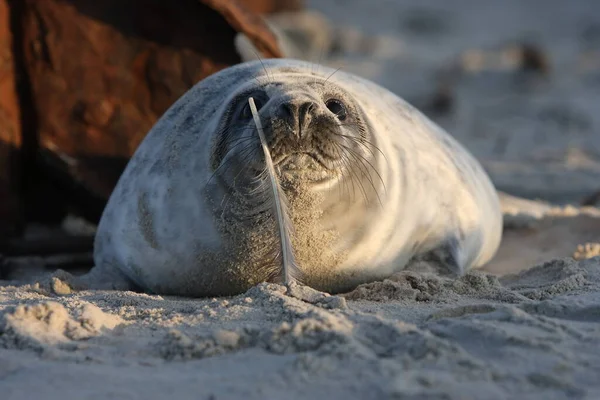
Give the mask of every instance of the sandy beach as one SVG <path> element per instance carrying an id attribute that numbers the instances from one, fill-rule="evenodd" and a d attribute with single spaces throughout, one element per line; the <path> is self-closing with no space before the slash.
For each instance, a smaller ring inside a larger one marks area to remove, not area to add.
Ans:
<path id="1" fill-rule="evenodd" d="M 333 296 L 296 285 L 289 296 L 282 286 L 264 283 L 236 297 L 200 299 L 150 295 L 132 292 L 71 290 L 60 274 L 23 272 L 0 283 L 0 400 L 50 399 L 354 399 L 600 399 L 600 208 L 579 203 L 600 188 L 600 6 L 596 1 L 475 1 L 311 0 L 307 4 L 318 15 L 306 18 L 306 31 L 315 33 L 312 47 L 293 53 L 364 76 L 385 86 L 417 106 L 466 146 L 482 163 L 501 192 L 505 230 L 500 250 L 491 263 L 456 280 L 414 270 L 398 273 L 381 282 L 367 283 L 348 293 Z M 533 46 L 538 62 L 524 62 L 523 43 Z"/>

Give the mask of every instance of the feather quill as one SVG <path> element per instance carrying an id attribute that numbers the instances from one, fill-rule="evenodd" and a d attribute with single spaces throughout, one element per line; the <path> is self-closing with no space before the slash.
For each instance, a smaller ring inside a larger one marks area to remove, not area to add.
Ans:
<path id="1" fill-rule="evenodd" d="M 276 174 L 275 169 L 267 143 L 257 109 L 253 98 L 251 96 L 248 100 L 260 141 L 264 155 L 267 173 L 272 191 L 273 202 L 272 207 L 279 235 L 281 250 L 280 248 L 281 262 L 281 277 L 284 284 L 288 286 L 299 279 L 300 273 L 295 261 L 294 252 L 292 243 L 293 227 L 289 214 L 287 203 L 287 199 L 282 189 L 278 178 Z"/>

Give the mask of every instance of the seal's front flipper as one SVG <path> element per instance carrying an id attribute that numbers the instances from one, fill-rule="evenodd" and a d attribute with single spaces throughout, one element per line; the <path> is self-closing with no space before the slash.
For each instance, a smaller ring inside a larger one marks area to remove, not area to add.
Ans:
<path id="1" fill-rule="evenodd" d="M 91 269 L 89 273 L 80 277 L 79 279 L 87 284 L 88 288 L 92 290 L 109 290 L 132 291 L 142 291 L 141 288 L 119 270 L 110 265 L 97 265 Z"/>
<path id="2" fill-rule="evenodd" d="M 133 283 L 119 271 L 111 267 L 95 266 L 87 274 L 80 276 L 73 275 L 66 271 L 60 269 L 54 272 L 50 278 L 50 288 L 55 294 L 62 295 L 70 294 L 74 291 L 91 290 L 106 290 L 141 291 L 139 287 Z"/>
<path id="3" fill-rule="evenodd" d="M 460 243 L 457 239 L 453 237 L 444 243 L 438 250 L 440 254 L 440 261 L 441 267 L 446 269 L 450 275 L 455 276 L 462 276 L 466 270 L 465 265 L 460 261 L 465 257 L 460 257 L 463 250 L 460 245 Z"/>
<path id="4" fill-rule="evenodd" d="M 427 272 L 433 272 L 442 275 L 457 277 L 463 275 L 466 270 L 466 267 L 462 256 L 463 250 L 459 241 L 457 238 L 452 237 L 443 242 L 435 248 L 425 253 L 420 254 L 414 257 L 411 261 L 411 266 L 406 269 Z M 423 262 L 427 265 L 418 264 L 418 262 Z"/>

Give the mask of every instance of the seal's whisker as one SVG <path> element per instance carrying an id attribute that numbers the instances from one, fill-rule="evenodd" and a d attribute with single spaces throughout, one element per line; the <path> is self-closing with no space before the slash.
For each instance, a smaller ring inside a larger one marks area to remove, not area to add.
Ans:
<path id="1" fill-rule="evenodd" d="M 386 190 L 384 181 L 377 169 L 366 157 L 350 147 L 345 145 L 342 143 L 334 142 L 334 145 L 338 146 L 342 146 L 345 151 L 350 151 L 357 157 L 358 157 L 365 162 L 367 162 L 370 167 L 376 174 L 384 187 L 384 190 Z M 329 132 L 335 135 L 348 139 L 359 146 L 367 150 L 370 154 L 375 155 L 370 148 L 370 147 L 361 142 L 352 136 L 340 134 L 330 129 Z"/>
<path id="2" fill-rule="evenodd" d="M 354 150 L 343 145 L 339 145 L 344 148 L 359 166 L 359 170 L 365 177 L 367 179 L 379 201 L 380 205 L 383 206 L 383 204 L 379 192 L 374 183 L 372 179 L 372 175 L 369 173 L 369 166 L 378 175 L 383 187 L 385 192 L 385 184 L 379 173 L 372 165 L 372 164 L 361 155 L 355 152 Z M 368 163 L 368 166 L 364 163 Z"/>
<path id="3" fill-rule="evenodd" d="M 387 189 L 384 180 L 379 172 L 372 163 L 368 159 L 358 152 L 351 148 L 347 146 L 342 144 L 336 143 L 336 145 L 342 146 L 345 150 L 351 153 L 366 169 L 370 168 L 377 176 L 383 187 L 384 193 L 387 193 Z M 375 185 L 371 182 L 373 189 L 377 192 Z M 364 164 L 368 164 L 368 167 Z M 371 177 L 370 173 L 368 176 Z"/>
<path id="4" fill-rule="evenodd" d="M 351 166 L 348 161 L 350 161 L 344 153 L 340 153 L 340 157 L 339 160 L 343 168 L 343 170 L 347 171 L 351 171 Z M 354 180 L 351 175 L 348 179 L 344 179 L 347 185 L 349 181 L 352 187 L 352 194 L 351 199 L 353 202 L 356 196 L 356 190 Z M 350 195 L 350 191 L 348 189 L 348 195 Z"/>
<path id="5" fill-rule="evenodd" d="M 227 173 L 230 167 L 231 160 L 227 160 L 221 164 L 212 172 L 211 176 L 207 182 L 207 186 L 218 173 L 223 173 L 223 174 Z M 252 144 L 246 144 L 246 147 L 243 147 L 238 153 L 240 156 L 242 161 L 246 161 L 251 154 L 250 150 L 252 150 Z M 232 147 L 233 148 L 243 144 L 243 142 Z M 244 171 L 244 168 L 240 168 L 240 173 Z M 238 173 L 234 179 L 235 179 L 240 175 Z"/>
<path id="6" fill-rule="evenodd" d="M 344 150 L 337 146 L 334 146 L 335 151 L 336 149 L 337 159 L 338 161 L 341 165 L 343 169 L 347 168 L 343 161 L 343 156 L 342 151 Z M 350 195 L 350 190 L 348 184 L 348 180 L 346 179 L 341 179 L 343 189 L 344 187 L 348 196 Z M 341 194 L 343 195 L 343 191 Z M 342 196 L 341 196 L 339 197 L 344 197 Z"/>
<path id="7" fill-rule="evenodd" d="M 335 134 L 341 137 L 351 140 L 360 145 L 362 145 L 371 152 L 371 154 L 375 155 L 372 151 L 371 147 L 381 154 L 384 158 L 387 164 L 388 162 L 387 158 L 381 149 L 376 145 L 372 142 L 363 137 L 359 138 L 339 133 L 336 132 Z M 341 125 L 337 125 L 340 126 L 354 126 L 350 124 L 343 124 Z"/>
<path id="8" fill-rule="evenodd" d="M 351 178 L 350 180 L 352 183 L 354 189 L 355 184 L 358 186 L 365 202 L 367 204 L 369 203 L 369 199 L 362 183 L 351 164 L 351 159 L 346 155 L 344 155 L 345 162 L 347 166 L 347 171 L 349 171 L 351 175 Z"/>
<path id="9" fill-rule="evenodd" d="M 313 72 L 314 78 L 314 82 L 312 83 L 316 84 L 317 82 L 317 78 L 320 68 L 324 54 L 325 50 L 325 45 L 323 44 L 319 52 L 318 62 L 315 64 L 313 64 L 315 69 L 316 69 L 316 74 L 314 70 Z"/>
<path id="10" fill-rule="evenodd" d="M 323 83 L 327 83 L 330 78 L 341 69 L 342 69 L 342 66 L 341 66 L 336 69 L 327 77 Z"/>
<path id="11" fill-rule="evenodd" d="M 255 51 L 253 50 L 254 53 L 260 62 L 263 68 L 268 79 L 272 84 L 273 81 L 272 77 L 269 73 L 262 59 L 259 54 Z"/>
<path id="12" fill-rule="evenodd" d="M 252 145 L 251 141 L 247 140 L 244 140 L 237 143 L 230 147 L 228 151 L 224 154 L 220 161 L 218 167 L 214 168 L 213 173 L 210 178 L 216 173 L 221 171 L 218 171 L 225 165 L 227 160 L 227 156 L 231 153 L 236 150 L 239 150 L 239 147 L 244 146 L 250 146 Z M 206 183 L 210 183 L 210 180 Z"/>
<path id="13" fill-rule="evenodd" d="M 248 148 L 243 149 L 249 154 L 244 153 L 244 157 L 243 155 L 241 164 L 242 166 L 245 164 L 246 164 L 247 159 L 251 157 L 253 154 L 252 150 L 254 150 L 256 149 Z M 235 175 L 234 180 L 233 178 L 234 184 L 239 176 L 239 175 L 246 171 L 246 169 L 242 167 L 241 167 L 239 172 Z"/>
<path id="14" fill-rule="evenodd" d="M 234 197 L 235 193 L 236 192 L 229 192 L 224 194 L 221 203 L 223 210 L 221 214 L 221 218 L 224 218 L 224 214 L 228 204 L 230 200 Z M 249 157 L 252 154 L 245 154 L 242 159 L 242 161 L 246 161 L 244 160 Z M 239 172 L 233 180 L 234 186 L 235 188 L 235 180 L 236 182 L 238 175 L 239 177 Z M 240 151 L 240 155 L 241 154 L 249 149 L 245 148 Z M 240 172 L 240 173 L 244 171 L 243 167 Z M 223 202 L 225 202 L 224 206 Z"/>
<path id="15" fill-rule="evenodd" d="M 355 161 L 359 162 L 361 167 L 361 171 L 364 171 L 365 176 L 370 176 L 368 172 L 369 166 L 372 168 L 372 165 L 366 165 L 364 161 L 365 160 L 363 156 L 359 154 L 350 147 L 346 146 L 342 144 L 337 143 L 333 145 L 340 147 L 339 148 L 344 152 L 349 154 L 346 155 L 350 156 L 355 159 Z"/>
<path id="16" fill-rule="evenodd" d="M 221 202 L 221 208 L 222 210 L 220 215 L 221 219 L 225 219 L 225 213 L 227 210 L 227 206 L 228 206 L 231 199 L 235 197 L 235 192 L 225 192 L 222 197 Z"/>
<path id="17" fill-rule="evenodd" d="M 221 205 L 222 209 L 220 217 L 222 218 L 220 219 L 225 219 L 225 213 L 229 204 L 229 202 L 233 196 L 231 193 L 225 193 L 221 201 Z"/>
<path id="18" fill-rule="evenodd" d="M 215 146 L 215 151 L 218 152 L 223 148 L 227 149 L 231 144 L 237 140 L 254 139 L 255 141 L 254 135 L 252 135 L 253 130 L 247 127 L 244 127 L 233 130 L 229 130 L 225 129 L 221 130 L 219 137 Z M 246 136 L 235 136 L 240 134 L 240 133 L 250 132 L 250 134 Z M 230 149 L 221 157 L 225 157 L 231 149 Z"/>
<path id="19" fill-rule="evenodd" d="M 229 130 L 223 134 L 227 139 L 221 141 L 218 146 L 228 148 L 226 153 L 222 157 L 224 160 L 228 154 L 235 150 L 238 150 L 239 146 L 246 145 L 256 145 L 257 152 L 260 144 L 255 135 L 256 130 L 252 125 L 248 125 L 234 130 Z M 227 162 L 219 165 L 215 170 L 209 179 L 208 183 L 210 183 L 216 174 L 221 172 L 226 173 L 229 167 Z M 240 152 L 240 156 L 243 156 L 245 162 L 248 157 L 250 157 L 241 152 L 247 152 L 247 148 L 243 148 Z M 250 132 L 248 135 L 236 136 L 236 134 Z M 236 180 L 239 175 L 238 173 L 235 178 Z M 231 143 L 235 143 L 231 147 Z M 224 170 L 220 169 L 226 167 Z M 241 172 L 243 172 L 243 168 Z"/>
<path id="20" fill-rule="evenodd" d="M 230 139 L 220 144 L 224 147 L 229 148 L 227 152 L 225 153 L 223 157 L 227 155 L 239 145 L 241 144 L 245 144 L 252 141 L 256 142 L 256 139 L 252 136 L 254 135 L 250 135 L 246 136 L 242 136 Z"/>
<path id="21" fill-rule="evenodd" d="M 353 159 L 355 158 L 350 153 L 346 153 L 344 157 L 348 160 L 347 163 L 350 167 L 350 173 L 353 175 L 357 182 L 360 188 L 364 198 L 367 205 L 370 203 L 370 199 L 361 179 L 360 180 L 359 172 L 362 173 L 364 172 L 358 166 L 358 173 L 357 170 L 353 167 L 357 164 L 351 162 L 354 161 L 358 161 Z"/>
<path id="22" fill-rule="evenodd" d="M 344 162 L 346 168 L 354 177 L 358 182 L 365 197 L 365 201 L 369 204 L 369 199 L 366 193 L 366 191 L 358 174 L 352 166 L 356 165 L 360 172 L 369 182 L 381 205 L 383 204 L 380 197 L 377 189 L 372 179 L 372 175 L 368 172 L 370 166 L 379 177 L 385 189 L 385 185 L 379 174 L 371 163 L 353 149 L 340 143 L 334 143 L 334 147 L 338 149 L 337 154 L 342 156 L 340 157 Z M 353 183 L 354 179 L 350 178 L 351 182 Z M 365 160 L 368 164 L 369 166 L 366 165 Z M 356 161 L 353 163 L 350 161 Z"/>
<path id="23" fill-rule="evenodd" d="M 385 155 L 378 146 L 374 143 L 365 138 L 360 137 L 360 138 L 348 135 L 345 135 L 341 133 L 337 133 L 335 134 L 339 136 L 353 141 L 356 143 L 364 146 L 371 151 L 371 154 L 375 155 L 370 148 L 371 147 L 374 149 L 384 157 L 385 157 Z"/>

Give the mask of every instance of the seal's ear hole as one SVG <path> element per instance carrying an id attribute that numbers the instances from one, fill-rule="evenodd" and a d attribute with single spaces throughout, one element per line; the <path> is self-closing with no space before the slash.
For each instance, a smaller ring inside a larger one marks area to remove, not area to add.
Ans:
<path id="1" fill-rule="evenodd" d="M 336 99 L 328 99 L 325 104 L 328 109 L 341 121 L 344 121 L 347 117 L 347 113 L 346 108 L 342 102 Z"/>

